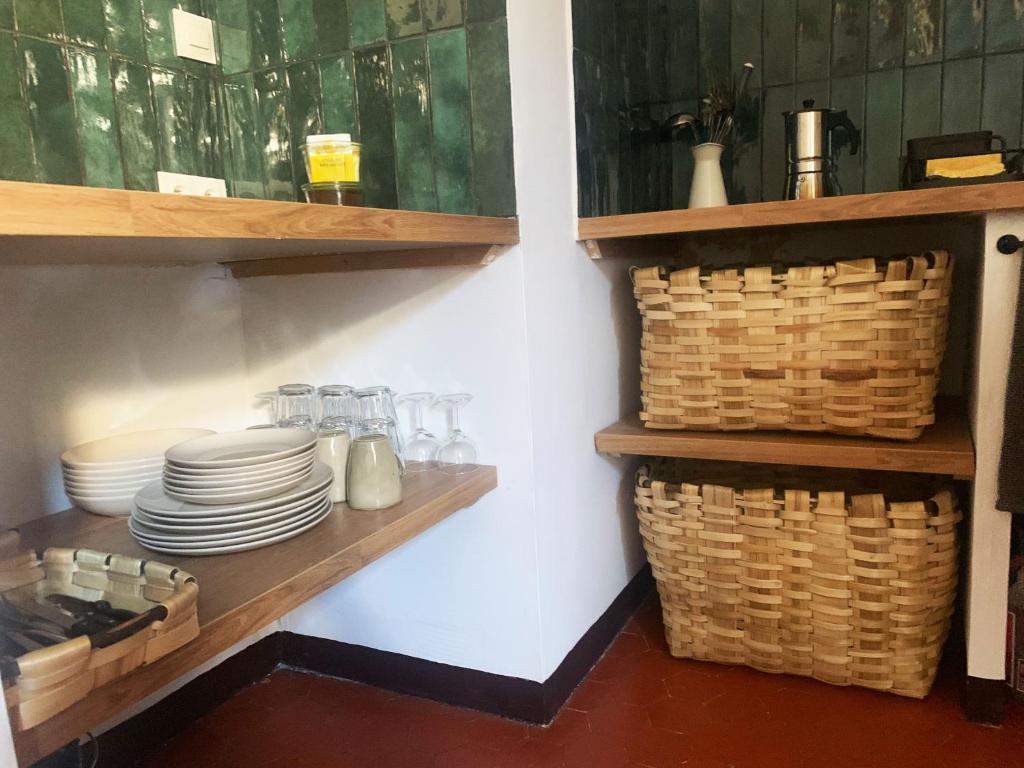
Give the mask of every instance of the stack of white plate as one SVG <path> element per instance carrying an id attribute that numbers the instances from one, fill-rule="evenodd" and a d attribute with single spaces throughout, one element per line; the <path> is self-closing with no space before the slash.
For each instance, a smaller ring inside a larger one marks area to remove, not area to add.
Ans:
<path id="1" fill-rule="evenodd" d="M 325 519 L 333 506 L 328 497 L 334 476 L 329 466 L 315 461 L 315 435 L 303 430 L 269 429 L 209 436 L 180 444 L 167 451 L 163 479 L 149 484 L 137 494 L 129 528 L 141 545 L 158 552 L 185 555 L 206 555 L 242 551 L 282 541 L 302 533 Z"/>
<path id="2" fill-rule="evenodd" d="M 144 486 L 161 477 L 165 451 L 170 447 L 183 441 L 214 434 L 210 429 L 162 429 L 123 434 L 86 443 L 65 451 L 60 458 L 66 494 L 77 506 L 93 513 L 112 516 L 127 516 L 131 511 L 135 494 Z"/>

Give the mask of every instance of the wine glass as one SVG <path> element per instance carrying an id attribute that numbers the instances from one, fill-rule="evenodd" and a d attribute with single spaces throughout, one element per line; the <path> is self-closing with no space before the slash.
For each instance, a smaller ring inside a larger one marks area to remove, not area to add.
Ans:
<path id="1" fill-rule="evenodd" d="M 316 421 L 314 417 L 314 387 L 307 384 L 286 384 L 278 387 L 277 408 L 277 423 L 278 427 L 302 429 L 312 431 L 316 431 Z"/>
<path id="2" fill-rule="evenodd" d="M 461 429 L 460 422 L 460 409 L 472 400 L 472 395 L 464 393 L 441 395 L 436 399 L 435 405 L 447 408 L 449 415 L 449 433 L 447 441 L 442 445 L 438 454 L 438 460 L 442 471 L 447 474 L 458 475 L 467 473 L 476 468 L 477 452 L 475 445 Z"/>
<path id="3" fill-rule="evenodd" d="M 404 455 L 407 472 L 420 472 L 433 469 L 436 465 L 440 443 L 436 436 L 425 429 L 423 425 L 423 410 L 425 405 L 433 401 L 434 394 L 426 392 L 419 392 L 403 395 L 397 399 L 397 404 L 409 404 L 412 417 L 413 432 L 407 437 L 404 448 Z"/>

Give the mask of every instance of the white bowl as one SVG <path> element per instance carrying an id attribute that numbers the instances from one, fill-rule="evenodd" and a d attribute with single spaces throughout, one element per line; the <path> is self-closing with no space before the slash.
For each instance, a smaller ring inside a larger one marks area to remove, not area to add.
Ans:
<path id="1" fill-rule="evenodd" d="M 79 483 L 75 483 L 65 480 L 64 485 L 65 491 L 78 495 L 85 494 L 111 496 L 118 496 L 136 492 L 156 478 L 148 478 L 144 477 L 131 482 L 112 484 Z"/>
<path id="2" fill-rule="evenodd" d="M 164 464 L 162 459 L 145 464 L 141 464 L 128 468 L 93 470 L 73 469 L 62 464 L 62 472 L 65 478 L 80 480 L 92 480 L 101 481 L 116 480 L 123 477 L 131 477 L 162 472 Z"/>
<path id="3" fill-rule="evenodd" d="M 246 468 L 252 469 L 261 468 L 268 463 L 294 457 L 315 449 L 317 436 L 308 430 L 273 428 L 262 430 L 246 430 L 235 432 L 215 434 L 188 440 L 173 446 L 166 451 L 165 457 L 170 464 L 180 467 L 199 469 Z"/>
<path id="4" fill-rule="evenodd" d="M 109 437 L 81 444 L 64 452 L 61 456 L 62 463 L 72 469 L 99 469 L 103 468 L 130 469 L 141 464 L 149 464 L 164 454 L 170 447 L 182 442 L 214 434 L 212 430 L 200 429 L 161 429 L 128 433 Z"/>

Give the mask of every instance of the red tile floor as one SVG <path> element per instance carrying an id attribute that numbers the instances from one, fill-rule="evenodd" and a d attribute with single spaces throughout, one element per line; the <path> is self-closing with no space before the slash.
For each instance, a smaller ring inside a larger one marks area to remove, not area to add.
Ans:
<path id="1" fill-rule="evenodd" d="M 281 669 L 200 720 L 145 764 L 146 768 L 400 768 L 670 768 L 817 768 L 889 768 L 1024 768 L 1024 707 L 1012 705 L 1003 728 L 988 728 L 964 721 L 959 705 L 958 663 L 947 664 L 931 695 L 923 702 L 861 689 L 831 687 L 816 681 L 670 658 L 665 647 L 657 600 L 650 600 L 639 610 L 549 727 L 537 727 L 338 680 Z"/>

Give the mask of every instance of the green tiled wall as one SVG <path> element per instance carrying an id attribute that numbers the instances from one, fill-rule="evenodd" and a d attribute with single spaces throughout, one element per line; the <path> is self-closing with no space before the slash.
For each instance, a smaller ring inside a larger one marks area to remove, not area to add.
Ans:
<path id="1" fill-rule="evenodd" d="M 306 177 L 300 147 L 308 133 L 349 132 L 364 144 L 363 182 L 368 206 L 506 216 L 515 214 L 505 0 L 0 0 L 0 178 L 153 191 L 158 170 L 225 177 L 234 196 L 292 200 Z M 216 20 L 221 64 L 214 66 L 175 57 L 169 19 L 174 6 Z"/>
<path id="2" fill-rule="evenodd" d="M 863 133 L 863 151 L 857 156 L 841 155 L 840 180 L 845 193 L 896 190 L 907 138 L 988 128 L 1003 136 L 1012 148 L 1021 145 L 1024 96 L 1024 4 L 1018 0 L 573 0 L 573 14 L 580 213 L 594 215 L 686 207 L 692 165 L 687 145 L 659 143 L 651 138 L 650 126 L 679 111 L 694 111 L 713 78 L 733 74 L 746 60 L 758 67 L 751 81 L 754 104 L 749 137 L 726 153 L 724 168 L 732 202 L 780 199 L 784 183 L 783 111 L 795 108 L 806 98 L 847 111 Z"/>

